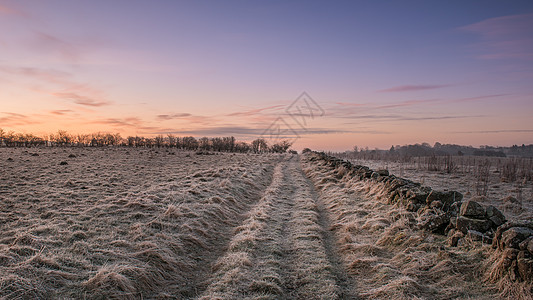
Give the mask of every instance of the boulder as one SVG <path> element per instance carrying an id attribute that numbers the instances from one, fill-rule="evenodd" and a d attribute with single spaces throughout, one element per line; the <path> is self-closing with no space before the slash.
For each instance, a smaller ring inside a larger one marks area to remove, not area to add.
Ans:
<path id="1" fill-rule="evenodd" d="M 489 230 L 491 225 L 490 221 L 470 218 L 463 216 L 459 216 L 456 220 L 456 228 L 465 234 L 469 231 L 467 230 L 473 230 L 481 232 L 485 232 Z"/>
<path id="2" fill-rule="evenodd" d="M 427 196 L 425 200 L 427 204 L 432 204 L 430 203 L 437 200 L 439 201 L 443 204 L 443 208 L 446 210 L 455 202 L 462 201 L 463 197 L 464 196 L 460 193 L 455 191 L 438 191 L 432 190 Z"/>
<path id="3" fill-rule="evenodd" d="M 513 227 L 502 233 L 501 238 L 500 245 L 500 249 L 511 248 L 518 249 L 521 242 L 533 234 L 533 229 L 526 227 Z"/>
<path id="4" fill-rule="evenodd" d="M 477 202 L 472 200 L 469 200 L 461 204 L 460 213 L 461 216 L 470 217 L 478 219 L 482 219 L 485 218 L 485 213 L 486 215 L 485 209 L 482 205 Z"/>
<path id="5" fill-rule="evenodd" d="M 449 215 L 448 217 L 446 213 L 442 213 L 437 215 L 431 214 L 426 215 L 421 217 L 418 226 L 421 229 L 432 232 L 443 232 L 450 220 Z"/>
<path id="6" fill-rule="evenodd" d="M 484 237 L 485 237 L 484 234 L 478 231 L 472 230 L 468 230 L 466 236 L 467 237 L 471 239 L 473 241 L 483 241 Z"/>
<path id="7" fill-rule="evenodd" d="M 490 205 L 485 209 L 486 211 L 486 217 L 497 227 L 501 225 L 506 222 L 506 219 L 502 212 L 495 207 L 491 205 Z"/>
<path id="8" fill-rule="evenodd" d="M 389 176 L 389 171 L 386 169 L 379 169 L 381 170 L 377 170 L 376 173 L 377 173 L 381 176 Z"/>
<path id="9" fill-rule="evenodd" d="M 460 212 L 460 208 L 462 204 L 462 202 L 458 201 L 459 202 L 452 203 L 449 208 L 448 210 L 448 214 L 452 217 L 454 217 L 458 216 L 459 212 Z"/>

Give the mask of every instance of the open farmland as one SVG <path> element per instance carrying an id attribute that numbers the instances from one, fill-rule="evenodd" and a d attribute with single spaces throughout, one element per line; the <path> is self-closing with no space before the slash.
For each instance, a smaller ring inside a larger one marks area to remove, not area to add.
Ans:
<path id="1" fill-rule="evenodd" d="M 236 154 L 198 155 L 193 152 L 120 148 L 52 148 L 3 149 L 0 154 L 0 297 L 32 299 L 60 298 L 113 299 L 402 299 L 498 298 L 498 290 L 483 280 L 482 261 L 489 256 L 489 246 L 447 247 L 446 237 L 419 230 L 415 227 L 417 215 L 397 205 L 386 204 L 368 184 L 336 172 L 320 161 L 311 160 L 310 155 L 275 154 Z"/>

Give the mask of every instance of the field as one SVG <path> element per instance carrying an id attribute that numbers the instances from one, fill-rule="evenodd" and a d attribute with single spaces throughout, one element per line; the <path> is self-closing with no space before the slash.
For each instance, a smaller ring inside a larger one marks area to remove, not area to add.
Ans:
<path id="1" fill-rule="evenodd" d="M 348 177 L 340 178 L 324 165 L 311 161 L 307 155 L 281 154 L 211 154 L 157 149 L 113 148 L 1 148 L 0 153 L 0 261 L 0 298 L 21 299 L 73 298 L 80 299 L 443 299 L 460 298 L 483 299 L 498 298 L 499 290 L 483 280 L 481 262 L 489 256 L 489 246 L 469 244 L 459 247 L 447 247 L 444 237 L 415 229 L 416 214 L 377 200 L 370 186 Z"/>
<path id="2" fill-rule="evenodd" d="M 483 203 L 493 205 L 501 210 L 509 220 L 533 220 L 533 160 L 529 158 L 498 158 L 476 157 L 448 157 L 453 170 L 448 170 L 444 163 L 440 166 L 436 164 L 428 165 L 428 158 L 420 158 L 416 157 L 407 162 L 395 162 L 379 160 L 372 160 L 350 159 L 354 164 L 361 164 L 377 170 L 386 169 L 397 176 L 413 180 L 436 189 L 445 190 L 455 190 L 468 197 L 483 196 Z M 513 180 L 506 180 L 510 176 Z"/>

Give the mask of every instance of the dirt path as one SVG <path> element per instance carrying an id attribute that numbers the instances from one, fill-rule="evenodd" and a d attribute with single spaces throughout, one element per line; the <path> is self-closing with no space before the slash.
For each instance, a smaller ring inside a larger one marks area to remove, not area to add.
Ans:
<path id="1" fill-rule="evenodd" d="M 276 166 L 271 184 L 265 191 L 263 196 L 250 211 L 246 220 L 237 228 L 225 254 L 219 258 L 214 268 L 214 273 L 206 290 L 202 295 L 203 299 L 221 298 L 226 299 L 277 299 L 281 298 L 298 299 L 352 299 L 356 298 L 339 259 L 329 228 L 329 221 L 318 199 L 311 183 L 304 175 L 297 157 L 291 157 Z"/>

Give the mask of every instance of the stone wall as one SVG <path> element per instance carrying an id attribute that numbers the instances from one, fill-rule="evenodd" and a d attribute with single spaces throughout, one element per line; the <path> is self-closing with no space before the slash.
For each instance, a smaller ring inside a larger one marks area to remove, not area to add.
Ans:
<path id="1" fill-rule="evenodd" d="M 417 225 L 420 229 L 448 236 L 447 242 L 450 247 L 458 246 L 468 241 L 477 241 L 492 245 L 500 258 L 497 266 L 502 274 L 512 274 L 510 279 L 517 280 L 531 281 L 533 277 L 533 222 L 525 224 L 508 223 L 504 215 L 495 206 L 482 204 L 483 198 L 476 197 L 464 201 L 462 193 L 454 191 L 439 191 L 410 180 L 390 175 L 387 170 L 373 170 L 365 166 L 358 165 L 327 155 L 322 152 L 308 152 L 309 160 L 323 164 L 333 169 L 338 180 L 347 177 L 348 181 L 354 179 L 367 183 L 372 188 L 373 194 L 390 204 L 401 205 L 417 215 Z"/>

